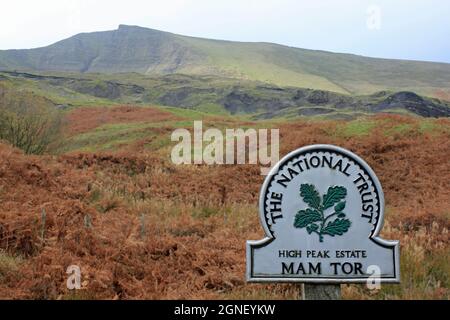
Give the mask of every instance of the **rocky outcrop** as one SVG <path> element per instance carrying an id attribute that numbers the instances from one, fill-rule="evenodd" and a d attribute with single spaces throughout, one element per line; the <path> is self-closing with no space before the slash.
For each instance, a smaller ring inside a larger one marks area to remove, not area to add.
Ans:
<path id="1" fill-rule="evenodd" d="M 377 112 L 388 111 L 394 109 L 403 109 L 424 117 L 446 117 L 450 116 L 450 107 L 445 103 L 436 99 L 428 99 L 420 96 L 413 92 L 403 91 L 405 92 L 398 92 L 388 96 L 387 98 L 379 103 L 371 105 L 370 108 L 373 112 Z"/>

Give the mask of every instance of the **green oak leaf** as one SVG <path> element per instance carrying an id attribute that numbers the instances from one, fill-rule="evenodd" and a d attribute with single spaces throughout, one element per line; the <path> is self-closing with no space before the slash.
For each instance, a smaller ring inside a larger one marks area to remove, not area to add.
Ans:
<path id="1" fill-rule="evenodd" d="M 321 197 L 314 185 L 308 184 L 302 184 L 300 187 L 300 195 L 308 206 L 305 210 L 298 211 L 294 220 L 294 227 L 299 228 L 306 228 L 307 234 L 317 233 L 319 237 L 319 241 L 323 243 L 324 235 L 329 235 L 333 237 L 337 235 L 342 235 L 347 232 L 351 225 L 351 221 L 346 218 L 346 213 L 342 212 L 346 207 L 346 203 L 345 199 L 347 195 L 347 191 L 345 187 L 341 186 L 330 186 L 325 194 Z M 326 209 L 333 207 L 334 205 L 334 212 L 327 215 L 324 214 Z M 334 221 L 326 222 L 335 216 L 337 216 Z"/>
<path id="2" fill-rule="evenodd" d="M 313 208 L 318 209 L 319 209 L 321 201 L 320 196 L 318 192 L 313 185 L 309 184 L 302 184 L 300 187 L 300 194 L 304 201 L 306 203 Z"/>
<path id="3" fill-rule="evenodd" d="M 296 214 L 295 218 L 294 225 L 297 228 L 303 228 L 314 222 L 317 222 L 322 220 L 321 214 L 316 210 L 310 209 L 309 208 L 305 210 L 301 210 Z"/>
<path id="4" fill-rule="evenodd" d="M 345 187 L 341 186 L 337 186 L 333 187 L 329 187 L 327 193 L 324 195 L 323 200 L 323 210 L 325 210 L 331 207 L 336 203 L 345 198 L 347 194 L 347 191 Z"/>
<path id="5" fill-rule="evenodd" d="M 328 223 L 326 227 L 322 229 L 322 234 L 327 234 L 331 236 L 339 235 L 343 235 L 346 231 L 347 232 L 351 225 L 351 223 L 349 219 L 345 219 L 339 218 L 329 223 Z"/>
<path id="6" fill-rule="evenodd" d="M 341 212 L 345 209 L 346 203 L 347 202 L 344 201 L 340 202 L 336 205 L 334 209 L 335 209 L 336 212 Z"/>
<path id="7" fill-rule="evenodd" d="M 319 226 L 313 223 L 313 224 L 308 225 L 306 229 L 307 229 L 308 234 L 312 234 L 311 233 L 318 230 L 319 228 Z"/>

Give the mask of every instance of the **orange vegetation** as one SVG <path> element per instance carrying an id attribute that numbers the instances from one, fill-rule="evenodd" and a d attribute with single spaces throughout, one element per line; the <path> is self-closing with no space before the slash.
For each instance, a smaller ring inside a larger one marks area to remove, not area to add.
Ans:
<path id="1" fill-rule="evenodd" d="M 160 121 L 175 120 L 178 118 L 171 113 L 155 108 L 130 106 L 113 107 L 94 107 L 78 108 L 70 112 L 67 117 L 68 131 L 70 134 L 74 134 L 86 132 L 95 128 L 106 124 L 127 123 L 149 121 L 156 122 Z"/>
<path id="2" fill-rule="evenodd" d="M 26 156 L 2 143 L 0 149 L 0 252 L 14 262 L 16 267 L 2 267 L 0 255 L 0 298 L 82 299 L 87 298 L 109 299 L 218 298 L 295 298 L 299 291 L 295 285 L 246 285 L 245 280 L 245 240 L 263 238 L 257 215 L 257 198 L 263 178 L 257 166 L 173 166 L 167 158 L 147 152 L 84 153 L 55 156 Z M 303 121 L 281 124 L 281 153 L 285 154 L 300 146 L 317 143 L 333 143 L 349 149 L 364 158 L 378 175 L 384 188 L 387 205 L 387 219 L 383 234 L 386 239 L 401 240 L 403 282 L 400 286 L 390 285 L 375 293 L 354 285 L 344 287 L 344 298 L 449 298 L 449 270 L 450 154 L 449 120 L 435 121 L 441 128 L 429 133 L 419 131 L 419 120 L 405 117 L 381 116 L 372 119 L 379 125 L 368 135 L 348 137 L 338 133 L 341 123 L 332 121 L 312 122 Z M 71 265 L 79 265 L 82 273 L 82 290 L 70 291 L 66 288 L 66 268 Z M 78 122 L 71 127 L 71 132 L 82 132 L 99 124 L 98 120 L 88 120 L 84 127 Z M 409 131 L 386 134 L 386 130 L 398 124 L 408 124 Z M 121 121 L 125 119 L 111 111 L 108 121 Z M 131 121 L 142 116 L 133 115 L 123 121 Z M 79 118 L 83 114 L 74 112 L 71 119 Z"/>

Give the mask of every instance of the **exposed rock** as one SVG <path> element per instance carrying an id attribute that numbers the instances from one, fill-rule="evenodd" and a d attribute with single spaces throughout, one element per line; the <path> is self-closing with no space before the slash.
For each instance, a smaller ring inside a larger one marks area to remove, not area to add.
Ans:
<path id="1" fill-rule="evenodd" d="M 307 97 L 307 101 L 312 104 L 320 105 L 322 104 L 326 104 L 330 101 L 329 100 L 328 92 L 323 91 L 315 90 Z"/>
<path id="2" fill-rule="evenodd" d="M 299 114 L 300 115 L 305 116 L 309 116 L 318 115 L 327 114 L 335 112 L 335 110 L 327 108 L 323 108 L 317 107 L 315 108 L 300 108 L 298 112 Z"/>
<path id="3" fill-rule="evenodd" d="M 438 100 L 434 99 L 435 100 L 426 99 L 412 92 L 401 92 L 395 93 L 387 97 L 386 99 L 379 103 L 371 106 L 371 110 L 375 112 L 385 111 L 391 109 L 405 109 L 416 114 L 426 117 L 446 117 L 450 116 L 450 107 L 444 103 Z"/>
<path id="4" fill-rule="evenodd" d="M 158 99 L 157 103 L 164 105 L 181 107 L 192 108 L 196 106 L 200 100 L 202 103 L 202 95 L 206 95 L 215 91 L 214 88 L 207 89 L 201 88 L 184 87 L 174 90 L 169 90 Z M 192 99 L 195 95 L 196 99 Z"/>

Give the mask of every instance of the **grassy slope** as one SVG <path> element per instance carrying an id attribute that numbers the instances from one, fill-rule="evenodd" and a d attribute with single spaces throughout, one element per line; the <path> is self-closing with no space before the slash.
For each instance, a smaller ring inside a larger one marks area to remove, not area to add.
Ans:
<path id="1" fill-rule="evenodd" d="M 292 86 L 333 91 L 341 93 L 368 94 L 381 90 L 390 90 L 394 91 L 407 90 L 433 97 L 445 97 L 450 101 L 450 64 L 378 59 L 352 55 L 300 49 L 268 43 L 249 43 L 213 40 L 189 37 L 144 28 L 123 26 L 117 30 L 82 34 L 59 42 L 51 46 L 34 50 L 0 51 L 0 68 L 18 69 L 63 70 L 112 73 L 119 72 L 138 72 L 152 75 L 159 74 L 184 73 L 188 74 L 228 76 L 243 79 L 256 80 L 282 86 Z"/>
<path id="2" fill-rule="evenodd" d="M 239 78 L 251 80 L 256 80 L 283 86 L 292 86 L 333 91 L 343 93 L 348 93 L 347 90 L 323 77 L 309 72 L 299 63 L 291 66 L 287 66 L 288 62 L 282 60 L 289 58 L 290 49 L 278 45 L 259 43 L 241 43 L 222 41 L 217 41 L 194 38 L 189 38 L 183 37 L 182 39 L 205 53 L 209 58 L 209 63 L 213 66 L 222 71 L 227 75 Z M 190 73 L 189 67 L 182 71 Z"/>
<path id="3" fill-rule="evenodd" d="M 435 96 L 437 90 L 441 89 L 450 94 L 450 64 L 445 64 L 370 58 L 347 54 L 338 54 L 321 51 L 314 51 L 288 47 L 269 43 L 242 43 L 206 40 L 195 38 L 182 38 L 208 55 L 212 65 L 216 66 L 230 75 L 247 79 L 256 80 L 272 83 L 282 86 L 292 86 L 333 91 L 341 93 L 368 94 L 383 90 L 390 90 L 394 91 L 409 90 L 426 95 Z"/>

